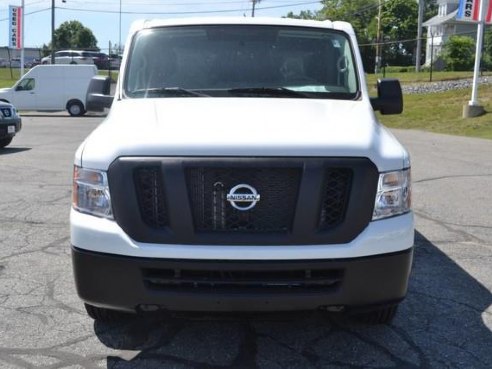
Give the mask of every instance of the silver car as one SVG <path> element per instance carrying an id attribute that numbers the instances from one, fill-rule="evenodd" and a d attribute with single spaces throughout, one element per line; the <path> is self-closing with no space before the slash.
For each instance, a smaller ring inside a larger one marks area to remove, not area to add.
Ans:
<path id="1" fill-rule="evenodd" d="M 86 51 L 74 50 L 63 50 L 55 52 L 55 64 L 94 64 L 93 58 L 91 53 Z M 41 58 L 41 64 L 51 64 L 51 55 Z"/>
<path id="2" fill-rule="evenodd" d="M 21 130 L 22 126 L 21 118 L 17 113 L 17 111 L 13 105 L 5 102 L 0 102 L 0 150 L 10 144 L 14 136 Z"/>

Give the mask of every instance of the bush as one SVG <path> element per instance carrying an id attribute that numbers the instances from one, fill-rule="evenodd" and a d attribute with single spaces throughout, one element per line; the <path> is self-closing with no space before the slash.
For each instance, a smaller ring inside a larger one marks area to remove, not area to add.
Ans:
<path id="1" fill-rule="evenodd" d="M 449 37 L 451 38 L 445 43 L 443 50 L 442 57 L 445 64 L 445 70 L 450 71 L 468 71 L 473 69 L 475 49 L 475 41 L 473 38 L 465 36 L 455 36 L 457 35 Z"/>

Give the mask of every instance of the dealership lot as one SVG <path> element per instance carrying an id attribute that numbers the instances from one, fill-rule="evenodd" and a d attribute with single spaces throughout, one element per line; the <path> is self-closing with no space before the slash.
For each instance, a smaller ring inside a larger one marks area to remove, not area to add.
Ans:
<path id="1" fill-rule="evenodd" d="M 415 259 L 408 296 L 391 326 L 369 326 L 321 313 L 272 314 L 266 315 L 158 316 L 115 324 L 95 323 L 86 316 L 83 305 L 75 294 L 70 262 L 69 215 L 73 153 L 86 135 L 102 121 L 101 117 L 69 118 L 64 114 L 24 115 L 23 129 L 8 148 L 0 152 L 0 368 L 351 368 L 492 368 L 492 362 L 492 141 L 448 136 L 412 131 L 395 131 L 396 136 L 409 148 L 413 159 L 414 203 L 417 225 Z"/>

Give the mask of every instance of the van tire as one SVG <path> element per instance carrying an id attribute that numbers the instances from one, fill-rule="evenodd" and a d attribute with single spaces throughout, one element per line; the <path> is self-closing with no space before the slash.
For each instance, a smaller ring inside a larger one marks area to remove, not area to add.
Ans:
<path id="1" fill-rule="evenodd" d="M 10 137 L 6 138 L 0 139 L 0 149 L 1 149 L 5 147 L 11 143 L 12 141 L 12 137 Z"/>
<path id="2" fill-rule="evenodd" d="M 84 115 L 86 111 L 85 110 L 84 105 L 78 100 L 72 100 L 67 103 L 67 109 L 68 113 L 72 116 L 80 116 Z"/>
<path id="3" fill-rule="evenodd" d="M 85 303 L 84 305 L 87 313 L 89 317 L 100 322 L 107 322 L 105 323 L 118 322 L 127 319 L 133 315 L 126 313 L 114 310 L 107 309 L 98 307 Z"/>

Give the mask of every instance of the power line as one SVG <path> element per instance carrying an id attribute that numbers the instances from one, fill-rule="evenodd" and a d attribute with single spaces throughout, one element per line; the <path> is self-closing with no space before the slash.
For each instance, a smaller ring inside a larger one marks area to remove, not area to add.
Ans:
<path id="1" fill-rule="evenodd" d="M 27 13 L 24 14 L 24 16 L 26 16 L 43 12 L 51 10 L 51 8 L 46 8 L 42 9 L 34 11 Z M 0 22 L 7 21 L 10 19 L 8 18 L 2 18 L 1 20 L 0 18 Z"/>
<path id="2" fill-rule="evenodd" d="M 187 11 L 165 12 L 160 11 L 150 12 L 128 11 L 122 11 L 121 13 L 126 14 L 149 15 L 175 15 L 198 14 L 227 13 L 236 12 L 242 12 L 246 10 L 244 7 L 240 9 L 231 9 L 192 11 Z M 110 13 L 108 14 L 120 13 L 119 10 L 104 10 L 86 9 L 66 7 L 56 7 L 56 9 L 84 12 L 95 13 Z M 318 4 L 320 1 L 309 1 L 305 2 L 301 2 L 292 4 L 283 5 L 265 6 L 257 8 L 257 10 L 263 10 L 283 8 L 299 6 L 304 5 L 314 4 Z"/>

